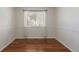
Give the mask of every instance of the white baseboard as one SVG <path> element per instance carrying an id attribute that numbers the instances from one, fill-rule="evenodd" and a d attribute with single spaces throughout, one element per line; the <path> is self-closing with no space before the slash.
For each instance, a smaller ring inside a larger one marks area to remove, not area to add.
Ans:
<path id="1" fill-rule="evenodd" d="M 33 39 L 39 38 L 37 39 L 47 38 L 51 38 L 49 39 L 54 38 L 56 39 L 56 37 L 16 37 L 16 39 L 26 39 L 24 38 Z"/>
<path id="2" fill-rule="evenodd" d="M 63 45 L 66 47 L 72 52 L 73 50 L 64 43 L 62 41 L 55 39 L 58 41 Z"/>
<path id="3" fill-rule="evenodd" d="M 14 38 L 11 40 L 0 49 L 0 52 L 4 49 L 16 39 Z"/>

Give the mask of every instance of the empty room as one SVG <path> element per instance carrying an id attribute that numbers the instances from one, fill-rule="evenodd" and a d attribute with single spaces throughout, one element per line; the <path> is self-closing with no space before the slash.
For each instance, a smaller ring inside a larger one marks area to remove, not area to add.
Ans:
<path id="1" fill-rule="evenodd" d="M 0 51 L 3 52 L 79 52 L 79 47 L 78 49 L 79 41 L 79 8 L 77 7 L 0 7 Z"/>

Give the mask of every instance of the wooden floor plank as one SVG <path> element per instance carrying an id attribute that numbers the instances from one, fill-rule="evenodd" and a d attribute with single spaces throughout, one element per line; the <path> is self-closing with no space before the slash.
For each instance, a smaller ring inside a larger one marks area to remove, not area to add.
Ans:
<path id="1" fill-rule="evenodd" d="M 68 49 L 55 39 L 16 39 L 16 40 L 3 50 L 3 52 L 70 52 L 70 50 Z"/>

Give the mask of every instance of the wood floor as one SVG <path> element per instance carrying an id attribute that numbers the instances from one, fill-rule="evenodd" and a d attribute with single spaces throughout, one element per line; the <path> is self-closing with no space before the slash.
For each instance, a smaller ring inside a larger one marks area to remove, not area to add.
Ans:
<path id="1" fill-rule="evenodd" d="M 3 50 L 3 52 L 70 52 L 70 50 L 68 49 L 56 40 L 54 39 L 16 39 L 16 40 Z"/>

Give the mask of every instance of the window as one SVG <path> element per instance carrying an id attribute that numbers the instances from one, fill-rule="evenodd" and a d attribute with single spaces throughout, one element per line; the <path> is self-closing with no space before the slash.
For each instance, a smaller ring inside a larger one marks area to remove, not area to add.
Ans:
<path id="1" fill-rule="evenodd" d="M 41 27 L 45 26 L 45 24 L 46 12 L 44 11 L 24 11 L 24 27 Z"/>

